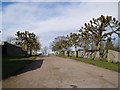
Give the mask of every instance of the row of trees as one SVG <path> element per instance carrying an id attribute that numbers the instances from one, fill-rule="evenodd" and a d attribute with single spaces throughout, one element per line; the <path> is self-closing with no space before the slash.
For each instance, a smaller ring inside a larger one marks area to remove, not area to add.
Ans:
<path id="1" fill-rule="evenodd" d="M 88 50 L 92 50 L 92 53 L 97 53 L 95 52 L 99 51 L 99 56 L 100 60 L 105 54 L 107 50 L 111 48 L 110 46 L 112 46 L 111 42 L 112 38 L 112 35 L 115 34 L 120 35 L 120 23 L 116 19 L 111 16 L 104 16 L 102 15 L 96 19 L 94 17 L 92 20 L 91 19 L 89 23 L 85 23 L 83 27 L 81 27 L 78 33 L 70 33 L 69 35 L 65 36 L 59 36 L 53 41 L 51 46 L 53 51 L 59 51 L 57 52 L 68 50 L 72 47 L 74 47 L 76 52 L 78 49 L 78 47 L 80 47 L 84 49 L 85 51 Z M 94 55 L 93 60 L 95 57 Z"/>
<path id="2" fill-rule="evenodd" d="M 36 52 L 41 49 L 41 45 L 39 41 L 37 36 L 35 35 L 37 34 L 31 33 L 28 31 L 22 32 L 18 31 L 15 35 L 17 37 L 8 37 L 7 41 L 11 43 L 13 43 L 18 46 L 20 46 L 23 50 L 28 52 L 31 57 L 32 53 L 32 52 Z"/>

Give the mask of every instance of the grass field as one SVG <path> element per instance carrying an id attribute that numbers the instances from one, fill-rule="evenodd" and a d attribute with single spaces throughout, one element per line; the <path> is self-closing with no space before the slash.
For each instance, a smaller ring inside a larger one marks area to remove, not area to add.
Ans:
<path id="1" fill-rule="evenodd" d="M 108 62 L 105 60 L 93 60 L 89 58 L 82 58 L 78 57 L 80 58 L 73 57 L 69 57 L 62 55 L 56 55 L 60 57 L 68 58 L 76 60 L 87 63 L 98 66 L 104 68 L 115 71 L 118 71 L 116 72 L 120 71 L 119 64 L 120 66 L 120 63 L 114 63 Z"/>

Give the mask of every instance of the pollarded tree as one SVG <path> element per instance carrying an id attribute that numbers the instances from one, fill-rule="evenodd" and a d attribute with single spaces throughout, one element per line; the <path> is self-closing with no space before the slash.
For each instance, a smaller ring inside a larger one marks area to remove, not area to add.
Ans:
<path id="1" fill-rule="evenodd" d="M 86 41 L 90 39 L 91 38 L 92 40 L 93 38 L 93 42 L 94 42 L 96 46 L 95 51 L 99 51 L 100 52 L 99 57 L 100 55 L 100 60 L 103 56 L 103 52 L 104 53 L 102 48 L 101 45 L 102 41 L 106 40 L 107 38 L 112 36 L 112 34 L 118 34 L 118 32 L 120 29 L 120 25 L 118 21 L 114 18 L 111 17 L 113 16 L 105 16 L 101 15 L 99 18 L 95 19 L 93 17 L 92 21 L 91 19 L 89 23 L 85 23 L 83 28 L 82 26 L 80 30 L 80 31 L 83 36 L 87 38 L 90 38 L 88 39 L 86 39 Z"/>
<path id="2" fill-rule="evenodd" d="M 32 55 L 32 51 L 35 50 L 41 49 L 40 48 L 41 45 L 40 42 L 38 42 L 36 35 L 33 33 L 27 32 L 29 31 L 22 32 L 18 31 L 15 35 L 17 36 L 16 41 L 17 39 L 17 43 L 22 49 L 27 51 L 31 53 L 29 54 Z"/>
<path id="3" fill-rule="evenodd" d="M 52 43 L 52 46 L 51 44 L 52 51 L 56 51 L 59 52 L 63 49 L 62 45 L 62 41 L 64 37 L 65 36 L 59 36 L 57 37 L 56 37 Z"/>
<path id="4" fill-rule="evenodd" d="M 110 36 L 107 40 L 105 48 L 107 49 L 105 50 L 112 49 L 113 49 L 113 45 L 111 39 L 111 38 Z"/>
<path id="5" fill-rule="evenodd" d="M 63 52 L 66 50 L 68 50 L 69 46 L 70 47 L 69 43 L 68 38 L 65 37 L 67 36 L 59 36 L 55 38 L 51 45 L 51 47 L 52 51 Z"/>
<path id="6" fill-rule="evenodd" d="M 37 51 L 39 51 L 40 50 L 42 45 L 41 44 L 39 40 L 38 41 L 38 37 L 37 36 L 33 44 L 32 49 L 33 51 L 37 53 Z"/>
<path id="7" fill-rule="evenodd" d="M 92 38 L 91 34 L 84 30 L 80 30 L 79 33 L 80 31 L 79 37 L 80 41 L 79 39 L 80 45 L 84 50 L 85 51 L 89 50 L 90 49 L 94 50 L 92 49 L 94 49 L 93 44 L 94 46 L 93 36 Z M 82 28 L 83 28 L 83 27 L 82 26 Z"/>
<path id="8" fill-rule="evenodd" d="M 54 41 L 52 42 L 50 48 L 51 46 L 52 51 L 57 51 L 58 53 L 59 49 L 59 48 L 56 42 Z"/>
<path id="9" fill-rule="evenodd" d="M 68 41 L 70 46 L 72 47 L 72 45 L 75 49 L 76 55 L 76 57 L 78 57 L 77 50 L 77 46 L 78 48 L 81 44 L 80 43 L 80 37 L 79 39 L 80 35 L 76 33 L 70 33 L 70 35 L 67 35 Z"/>

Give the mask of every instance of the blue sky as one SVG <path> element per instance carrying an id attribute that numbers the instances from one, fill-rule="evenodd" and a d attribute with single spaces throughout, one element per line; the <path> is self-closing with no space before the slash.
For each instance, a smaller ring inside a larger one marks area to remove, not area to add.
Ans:
<path id="1" fill-rule="evenodd" d="M 28 30 L 28 31 L 36 33 L 40 39 L 39 39 L 42 43 L 43 46 L 49 46 L 50 42 L 53 41 L 56 36 L 61 35 L 65 35 L 70 33 L 71 32 L 78 32 L 78 31 L 82 25 L 83 26 L 85 22 L 89 22 L 90 19 L 99 17 L 101 14 L 106 15 L 111 15 L 114 17 L 118 18 L 118 3 L 116 2 L 16 2 L 18 3 L 12 2 L 2 2 L 2 11 L 0 8 L 0 13 L 2 13 L 2 30 L 3 28 L 2 35 L 2 39 L 5 40 L 10 36 L 15 36 L 15 34 L 18 30 L 23 31 Z"/>

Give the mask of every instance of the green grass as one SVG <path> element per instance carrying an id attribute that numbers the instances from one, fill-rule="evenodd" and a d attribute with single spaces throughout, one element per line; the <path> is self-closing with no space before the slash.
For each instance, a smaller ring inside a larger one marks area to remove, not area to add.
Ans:
<path id="1" fill-rule="evenodd" d="M 25 67 L 25 65 L 30 63 L 34 61 L 37 56 L 33 56 L 29 57 L 12 57 L 6 58 L 2 60 L 2 74 L 3 78 L 9 77 L 10 76 L 24 67 Z"/>
<path id="2" fill-rule="evenodd" d="M 93 60 L 89 58 L 82 58 L 78 57 L 80 58 L 72 57 L 68 57 L 61 54 L 62 55 L 58 55 L 56 56 L 67 58 L 76 60 L 87 63 L 97 66 L 107 69 L 115 71 L 118 71 L 116 72 L 120 71 L 120 68 L 118 68 L 118 65 L 120 65 L 120 63 L 115 63 L 107 62 L 105 59 L 101 60 Z"/>
<path id="3" fill-rule="evenodd" d="M 32 57 L 28 57 L 18 58 L 11 58 L 8 60 L 33 60 L 37 57 L 35 56 L 30 56 Z"/>
<path id="4" fill-rule="evenodd" d="M 15 56 L 3 58 L 3 61 L 10 60 L 32 60 L 36 58 L 38 56 L 33 56 L 35 55 L 31 56 L 21 57 Z"/>

